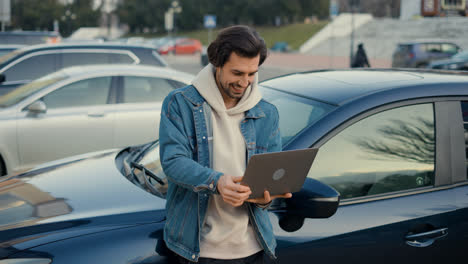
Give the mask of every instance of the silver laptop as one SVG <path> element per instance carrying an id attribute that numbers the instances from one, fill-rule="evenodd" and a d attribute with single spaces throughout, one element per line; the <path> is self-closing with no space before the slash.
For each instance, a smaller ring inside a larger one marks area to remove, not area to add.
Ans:
<path id="1" fill-rule="evenodd" d="M 253 155 L 250 159 L 241 184 L 249 186 L 252 192 L 249 198 L 261 198 L 264 194 L 264 190 L 268 190 L 271 196 L 291 192 L 298 192 L 302 187 L 313 162 L 318 151 L 315 147 L 306 149 L 287 151 Z"/>

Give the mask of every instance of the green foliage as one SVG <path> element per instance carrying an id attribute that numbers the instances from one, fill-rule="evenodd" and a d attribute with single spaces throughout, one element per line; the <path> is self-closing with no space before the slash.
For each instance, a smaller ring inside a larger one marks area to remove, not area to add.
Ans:
<path id="1" fill-rule="evenodd" d="M 45 30 L 52 31 L 54 22 L 55 20 L 59 22 L 59 26 L 61 35 L 66 37 L 67 36 L 80 27 L 93 26 L 97 26 L 100 15 L 100 10 L 92 10 L 92 4 L 93 0 L 76 0 L 70 5 L 64 5 L 57 0 L 12 0 L 12 23 L 11 27 L 14 29 L 31 30 Z"/>
<path id="2" fill-rule="evenodd" d="M 329 0 L 254 0 L 178 0 L 179 4 L 182 8 L 182 12 L 175 15 L 175 31 L 191 31 L 199 29 L 203 29 L 203 16 L 209 14 L 217 16 L 217 26 L 220 28 L 235 24 L 243 24 L 259 26 L 270 26 L 274 25 L 278 22 L 283 25 L 303 22 L 306 17 L 316 16 L 319 18 L 324 18 L 328 17 L 328 10 Z M 139 33 L 147 31 L 152 32 L 165 32 L 164 23 L 164 14 L 169 8 L 172 0 L 125 0 L 118 6 L 117 13 L 122 23 L 128 24 L 132 33 Z"/>
<path id="3" fill-rule="evenodd" d="M 63 11 L 62 6 L 57 0 L 12 0 L 11 5 L 12 21 L 11 26 L 13 29 L 32 30 L 53 30 L 53 23 L 55 19 L 59 19 Z"/>

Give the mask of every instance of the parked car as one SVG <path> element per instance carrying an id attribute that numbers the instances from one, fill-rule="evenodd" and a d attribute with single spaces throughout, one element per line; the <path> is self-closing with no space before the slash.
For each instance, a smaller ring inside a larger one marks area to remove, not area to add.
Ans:
<path id="1" fill-rule="evenodd" d="M 262 95 L 279 108 L 281 130 L 284 150 L 318 147 L 319 151 L 302 191 L 285 200 L 276 200 L 269 210 L 277 241 L 278 263 L 304 263 L 306 259 L 316 263 L 446 263 L 448 258 L 464 262 L 468 229 L 468 189 L 466 157 L 465 153 L 468 135 L 468 75 L 428 73 L 389 70 L 337 70 L 309 72 L 287 75 L 262 82 Z M 0 184 L 0 201 L 5 201 L 0 210 L 0 258 L 16 263 L 21 259 L 36 259 L 34 263 L 76 263 L 169 263 L 163 241 L 165 195 L 167 182 L 158 159 L 158 143 L 90 154 L 47 164 L 20 175 L 6 177 Z"/>
<path id="2" fill-rule="evenodd" d="M 158 52 L 161 54 L 170 54 L 168 53 L 177 54 L 188 54 L 201 53 L 202 51 L 202 45 L 200 41 L 196 39 L 190 38 L 181 38 L 173 40 L 169 40 L 164 44 L 158 48 Z"/>
<path id="3" fill-rule="evenodd" d="M 58 43 L 61 41 L 61 37 L 58 32 L 50 31 L 4 31 L 0 33 L 0 44 L 13 44 L 30 45 L 41 44 L 50 43 L 48 44 Z"/>
<path id="4" fill-rule="evenodd" d="M 429 65 L 428 68 L 434 69 L 438 69 L 459 70 L 468 70 L 468 51 L 462 51 L 449 58 L 450 59 L 432 61 Z"/>
<path id="5" fill-rule="evenodd" d="M 47 45 L 35 45 L 19 49 L 0 58 L 0 95 L 12 90 L 16 87 L 48 74 L 70 66 L 97 64 L 138 64 L 160 66 L 165 67 L 168 65 L 152 46 L 121 44 L 95 43 L 74 43 Z"/>
<path id="6" fill-rule="evenodd" d="M 460 47 L 454 43 L 441 41 L 423 41 L 419 42 L 415 42 L 399 43 L 395 51 L 392 56 L 392 67 L 413 68 L 426 68 L 431 61 L 439 59 L 447 58 L 452 56 L 460 51 Z"/>
<path id="7" fill-rule="evenodd" d="M 0 44 L 0 59 L 1 61 L 1 57 L 6 54 L 18 49 L 24 47 L 24 45 L 12 44 Z"/>
<path id="8" fill-rule="evenodd" d="M 160 67 L 136 65 L 91 65 L 67 68 L 34 81 L 0 97 L 0 175 L 22 171 L 35 165 L 60 158 L 93 151 L 149 142 L 157 139 L 159 123 L 161 102 L 171 90 L 189 84 L 194 76 L 176 70 Z"/>

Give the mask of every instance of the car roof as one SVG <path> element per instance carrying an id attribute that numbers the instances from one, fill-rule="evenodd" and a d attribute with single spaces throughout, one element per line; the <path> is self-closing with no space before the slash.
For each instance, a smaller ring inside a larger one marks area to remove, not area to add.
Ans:
<path id="1" fill-rule="evenodd" d="M 123 74 L 139 75 L 169 76 L 182 80 L 189 82 L 194 78 L 194 75 L 167 67 L 151 66 L 147 65 L 121 64 L 105 64 L 101 65 L 91 65 L 75 66 L 62 69 L 57 72 L 51 74 L 56 74 L 63 73 L 70 77 L 78 77 L 83 75 L 87 75 L 91 74 L 96 75 L 109 73 L 115 75 L 125 75 Z"/>
<path id="2" fill-rule="evenodd" d="M 329 70 L 295 73 L 282 76 L 266 80 L 260 83 L 263 87 L 269 87 L 289 93 L 335 105 L 341 105 L 353 100 L 378 93 L 393 91 L 398 92 L 406 98 L 416 98 L 440 95 L 446 93 L 449 95 L 457 95 L 468 96 L 468 73 L 446 71 L 416 70 L 412 71 L 407 69 L 344 69 L 342 70 Z M 449 84 L 459 87 L 450 93 L 447 88 Z"/>
<path id="3" fill-rule="evenodd" d="M 401 42 L 397 44 L 400 45 L 407 45 L 424 44 L 451 44 L 459 46 L 458 45 L 458 44 L 453 42 L 444 40 L 439 40 L 435 39 L 433 40 L 421 40 L 413 41 Z"/>
<path id="4" fill-rule="evenodd" d="M 105 43 L 95 42 L 89 41 L 91 42 L 71 42 L 67 43 L 45 44 L 32 45 L 25 47 L 20 50 L 24 52 L 38 50 L 62 49 L 83 48 L 81 49 L 90 48 L 113 49 L 139 49 L 137 48 L 146 49 L 156 49 L 150 45 L 141 44 L 113 43 L 115 42 L 109 43 Z"/>

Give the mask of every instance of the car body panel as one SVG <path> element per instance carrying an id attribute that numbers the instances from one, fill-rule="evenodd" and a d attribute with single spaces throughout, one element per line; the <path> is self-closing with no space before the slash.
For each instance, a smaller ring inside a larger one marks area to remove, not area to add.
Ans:
<path id="1" fill-rule="evenodd" d="M 1 211 L 10 210 L 16 210 L 15 218 L 3 218 L 0 227 L 0 239 L 3 243 L 14 237 L 16 242 L 14 247 L 21 250 L 52 241 L 115 228 L 155 222 L 160 222 L 164 217 L 164 210 L 165 200 L 145 192 L 126 179 L 115 167 L 115 155 L 119 152 L 113 151 L 107 151 L 85 159 L 80 159 L 66 163 L 37 169 L 24 174 L 20 177 L 12 177 L 4 179 L 0 182 L 0 194 L 4 200 L 7 196 L 15 197 L 16 202 L 11 202 L 9 207 L 3 207 Z M 85 184 L 87 191 L 84 198 L 82 188 Z M 88 167 L 89 162 L 94 163 L 97 167 Z M 21 206 L 30 208 L 19 210 Z M 68 177 L 61 177 L 64 173 Z M 125 193 L 124 199 L 120 196 Z M 111 174 L 107 173 L 111 169 Z"/>
<path id="2" fill-rule="evenodd" d="M 175 81 L 181 84 L 189 84 L 192 79 L 193 75 L 173 70 L 168 68 L 136 65 L 97 65 L 93 66 L 67 68 L 61 71 L 66 77 L 45 87 L 14 105 L 6 108 L 0 108 L 0 135 L 0 157 L 4 158 L 8 173 L 14 173 L 28 169 L 38 164 L 60 158 L 98 150 L 144 143 L 157 139 L 162 98 L 158 101 L 152 101 L 144 103 L 118 103 L 119 96 L 122 92 L 119 88 L 119 77 L 126 76 L 163 79 Z M 103 77 L 111 77 L 108 99 L 107 104 L 56 108 L 50 108 L 44 113 L 32 113 L 26 109 L 29 105 L 66 86 L 83 81 Z"/>
<path id="3" fill-rule="evenodd" d="M 445 263 L 449 257 L 458 261 L 464 259 L 468 234 L 468 196 L 467 157 L 462 155 L 468 146 L 462 146 L 467 135 L 466 118 L 460 107 L 460 101 L 468 101 L 468 75 L 407 72 L 402 75 L 395 74 L 395 81 L 375 82 L 388 71 L 373 71 L 353 70 L 359 78 L 369 77 L 362 81 L 364 88 L 356 91 L 357 81 L 342 81 L 351 76 L 338 71 L 307 73 L 282 77 L 262 83 L 264 96 L 271 89 L 310 98 L 318 97 L 320 101 L 332 103 L 337 107 L 306 128 L 284 146 L 283 150 L 319 147 L 319 156 L 328 142 L 352 125 L 383 112 L 404 107 L 423 104 L 432 106 L 435 123 L 434 183 L 427 186 L 350 198 L 341 198 L 338 210 L 332 217 L 324 219 L 307 219 L 294 231 L 286 231 L 279 223 L 280 218 L 288 215 L 287 211 L 274 207 L 270 208 L 270 217 L 278 244 L 276 251 L 279 263 L 299 263 L 309 259 L 315 263 L 355 262 L 364 263 Z M 87 262 L 134 263 L 171 263 L 162 238 L 164 200 L 150 194 L 136 194 L 144 191 L 135 185 L 131 187 L 124 184 L 125 178 L 119 173 L 119 155 L 115 157 L 117 151 L 108 151 L 87 159 L 83 156 L 62 166 L 57 162 L 38 168 L 39 178 L 48 194 L 57 197 L 78 197 L 70 201 L 70 208 L 81 208 L 68 214 L 52 217 L 40 222 L 49 224 L 77 223 L 75 236 L 68 235 L 66 228 L 59 224 L 65 231 L 62 240 L 57 240 L 61 232 L 55 231 L 56 237 L 40 241 L 40 232 L 36 237 L 31 234 L 30 240 L 11 242 L 12 246 L 2 248 L 10 253 L 10 257 L 44 257 L 53 259 L 53 263 L 78 263 L 78 258 Z M 327 76 L 323 92 L 313 87 L 308 94 L 306 85 L 296 87 L 303 83 L 314 84 L 324 78 L 320 76 Z M 0 232 L 0 240 L 6 234 L 19 234 L 7 229 Z M 34 178 L 27 173 L 9 180 Z M 70 174 L 76 189 L 69 190 Z M 98 210 L 100 206 L 111 206 L 106 210 Z M 127 200 L 127 188 L 132 189 Z M 88 220 L 96 225 L 86 226 Z M 94 233 L 93 228 L 104 228 Z M 345 161 L 336 160 L 336 166 Z M 132 216 L 137 224 L 131 225 Z M 342 93 L 338 97 L 332 93 Z M 113 169 L 108 168 L 113 161 Z M 97 204 L 87 204 L 95 200 Z M 149 221 L 153 216 L 157 221 Z M 83 223 L 83 231 L 78 223 Z M 132 150 L 128 148 L 119 153 Z M 422 238 L 410 237 L 417 235 Z"/>

